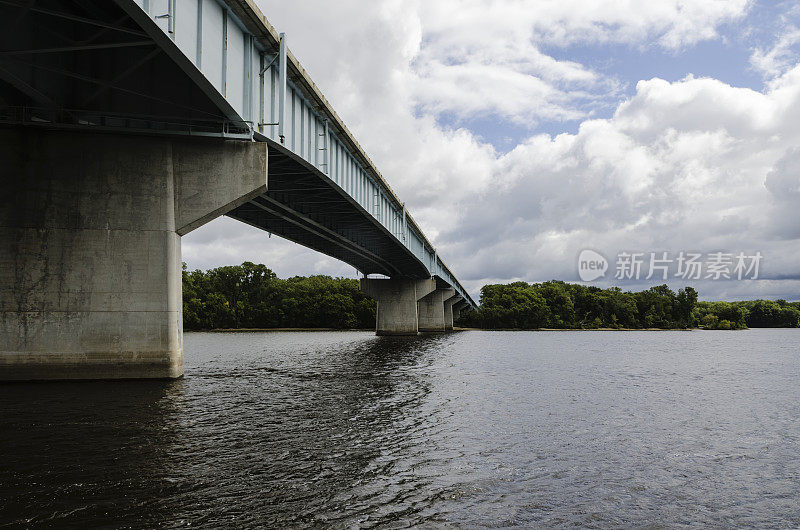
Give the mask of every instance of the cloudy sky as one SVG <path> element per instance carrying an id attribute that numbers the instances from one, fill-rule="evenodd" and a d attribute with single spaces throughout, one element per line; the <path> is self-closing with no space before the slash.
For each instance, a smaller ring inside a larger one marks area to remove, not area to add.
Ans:
<path id="1" fill-rule="evenodd" d="M 594 283 L 636 289 L 663 282 L 661 273 L 645 281 L 650 253 L 673 260 L 682 252 L 700 253 L 706 263 L 711 253 L 762 255 L 757 280 L 722 280 L 676 278 L 669 268 L 670 286 L 695 285 L 703 299 L 800 298 L 800 8 L 795 2 L 731 0 L 664 0 L 412 1 L 257 1 L 276 29 L 287 33 L 289 45 L 464 285 L 475 294 L 487 282 L 563 280 L 578 281 L 578 255 L 589 248 L 608 258 L 609 271 Z M 265 263 L 283 277 L 318 273 L 356 277 L 353 267 L 223 217 L 183 237 L 183 255 L 190 268 L 205 268 L 247 260 Z M 641 280 L 614 278 L 620 252 L 644 254 Z"/>

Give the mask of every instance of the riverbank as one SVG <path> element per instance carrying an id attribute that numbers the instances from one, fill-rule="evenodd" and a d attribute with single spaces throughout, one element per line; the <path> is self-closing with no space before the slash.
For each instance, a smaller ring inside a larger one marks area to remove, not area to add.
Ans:
<path id="1" fill-rule="evenodd" d="M 199 332 L 224 333 L 251 332 L 268 332 L 272 331 L 291 332 L 323 332 L 340 331 L 344 332 L 349 331 L 374 331 L 374 328 L 351 328 L 347 329 L 337 328 L 312 328 L 290 327 L 281 327 L 279 328 L 223 328 L 203 330 L 185 330 L 190 332 L 194 331 Z"/>
<path id="2" fill-rule="evenodd" d="M 705 328 L 613 328 L 609 327 L 589 328 L 579 328 L 575 329 L 567 328 L 497 328 L 493 329 L 469 327 L 459 328 L 458 327 L 454 330 L 487 331 L 557 331 L 562 332 L 585 331 L 691 331 L 702 330 Z"/>
<path id="3" fill-rule="evenodd" d="M 532 329 L 520 328 L 506 328 L 488 329 L 472 327 L 454 327 L 453 331 L 557 331 L 561 332 L 574 331 L 689 331 L 706 330 L 706 328 L 614 328 L 607 327 L 575 329 L 557 328 L 536 328 Z M 202 330 L 185 330 L 189 332 L 230 333 L 263 332 L 332 332 L 336 331 L 340 332 L 357 331 L 374 331 L 374 328 L 351 328 L 347 329 L 337 328 L 311 328 L 289 327 L 283 327 L 279 328 L 225 328 Z"/>

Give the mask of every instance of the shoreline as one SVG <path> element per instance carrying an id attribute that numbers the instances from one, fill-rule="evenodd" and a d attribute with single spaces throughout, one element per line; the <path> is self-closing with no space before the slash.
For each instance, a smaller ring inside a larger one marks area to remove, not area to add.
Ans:
<path id="1" fill-rule="evenodd" d="M 597 331 L 709 331 L 705 328 L 698 327 L 696 328 L 610 328 L 606 327 L 596 328 L 535 328 L 531 329 L 523 328 L 502 328 L 490 329 L 466 327 L 454 327 L 453 331 L 555 331 L 559 332 L 582 331 L 590 332 Z M 184 330 L 188 332 L 225 333 L 270 332 L 328 332 L 369 331 L 374 332 L 374 328 L 329 328 L 284 327 L 280 328 L 226 328 L 195 330 Z M 740 330 L 724 330 L 727 331 L 742 331 Z"/>
<path id="2" fill-rule="evenodd" d="M 184 330 L 187 332 L 198 332 L 221 333 L 252 332 L 267 332 L 271 331 L 292 332 L 313 332 L 317 331 L 321 332 L 332 331 L 374 331 L 374 328 L 326 328 L 322 327 L 318 328 L 290 327 L 283 327 L 281 328 L 221 328 L 197 330 Z"/>
<path id="3" fill-rule="evenodd" d="M 591 332 L 592 331 L 691 331 L 704 330 L 704 328 L 614 328 L 603 327 L 599 328 L 496 328 L 492 329 L 478 328 L 453 328 L 457 330 L 484 331 L 556 331 L 560 332 L 581 331 Z"/>

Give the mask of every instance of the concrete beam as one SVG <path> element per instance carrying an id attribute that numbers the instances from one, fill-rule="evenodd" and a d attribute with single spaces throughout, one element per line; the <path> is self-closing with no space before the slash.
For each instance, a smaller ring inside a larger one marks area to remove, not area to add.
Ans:
<path id="1" fill-rule="evenodd" d="M 377 301 L 376 330 L 376 335 L 416 335 L 418 331 L 418 301 L 433 292 L 436 287 L 435 280 L 431 278 L 422 280 L 406 279 L 376 279 L 362 278 L 359 286 L 363 292 Z"/>
<path id="2" fill-rule="evenodd" d="M 234 141 L 214 142 L 192 140 L 172 142 L 172 163 L 175 185 L 175 220 L 176 232 L 182 236 L 260 195 L 267 191 L 267 175 L 266 148 L 249 142 Z"/>
<path id="3" fill-rule="evenodd" d="M 444 300 L 452 297 L 455 293 L 455 289 L 438 289 L 418 301 L 419 332 L 444 332 L 446 329 L 445 316 L 445 307 Z"/>
<path id="4" fill-rule="evenodd" d="M 156 378 L 175 378 L 183 374 L 180 236 L 250 196 L 266 191 L 267 144 L 203 139 L 185 139 L 0 128 L 0 185 L 4 191 L 0 203 L 0 380 Z"/>

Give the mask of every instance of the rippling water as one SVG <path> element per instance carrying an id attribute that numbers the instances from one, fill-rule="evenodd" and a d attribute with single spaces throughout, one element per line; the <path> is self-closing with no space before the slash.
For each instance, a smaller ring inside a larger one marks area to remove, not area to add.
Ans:
<path id="1" fill-rule="evenodd" d="M 464 332 L 407 339 L 378 338 L 367 332 L 185 334 L 186 378 L 171 382 L 13 384 L 0 386 L 0 524 L 72 526 L 371 526 L 588 526 L 592 527 L 671 526 L 688 524 L 793 527 L 800 525 L 800 330 L 755 330 L 738 332 Z"/>

